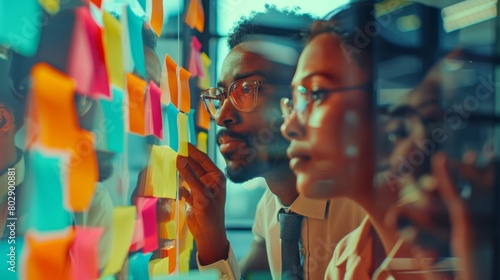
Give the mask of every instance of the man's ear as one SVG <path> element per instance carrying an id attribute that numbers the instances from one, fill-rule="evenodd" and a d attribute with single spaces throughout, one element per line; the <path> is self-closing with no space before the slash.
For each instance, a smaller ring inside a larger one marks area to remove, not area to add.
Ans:
<path id="1" fill-rule="evenodd" d="M 4 134 L 10 131 L 15 129 L 14 124 L 14 120 L 12 115 L 6 108 L 2 107 L 0 107 L 0 134 Z"/>

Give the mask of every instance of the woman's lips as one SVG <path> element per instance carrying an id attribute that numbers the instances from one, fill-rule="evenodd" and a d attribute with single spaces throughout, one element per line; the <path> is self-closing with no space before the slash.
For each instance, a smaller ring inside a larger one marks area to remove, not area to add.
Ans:
<path id="1" fill-rule="evenodd" d="M 295 157 L 291 159 L 289 165 L 290 163 L 290 168 L 295 171 L 299 171 L 304 169 L 308 164 L 310 162 L 310 158 L 308 157 Z"/>

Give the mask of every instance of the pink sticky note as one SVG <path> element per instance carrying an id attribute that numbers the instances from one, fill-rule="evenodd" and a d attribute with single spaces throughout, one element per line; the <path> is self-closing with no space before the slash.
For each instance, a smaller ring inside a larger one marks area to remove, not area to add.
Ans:
<path id="1" fill-rule="evenodd" d="M 129 251 L 133 252 L 143 248 L 144 244 L 144 230 L 142 218 L 139 214 L 139 218 L 135 221 L 134 230 L 134 232 L 131 244 Z"/>
<path id="2" fill-rule="evenodd" d="M 161 90 L 155 83 L 151 81 L 149 85 L 149 91 L 147 97 L 147 119 L 148 125 L 151 129 L 149 134 L 153 134 L 154 135 L 161 140 L 163 140 L 163 123 L 162 119 L 163 119 L 162 113 L 161 102 L 161 94 L 162 94 Z"/>
<path id="3" fill-rule="evenodd" d="M 196 37 L 192 37 L 190 59 L 188 69 L 189 71 L 192 75 L 192 77 L 198 76 L 203 79 L 205 75 L 203 67 L 200 56 L 200 52 L 202 47 L 202 45 Z"/>
<path id="4" fill-rule="evenodd" d="M 78 280 L 95 279 L 99 278 L 99 270 L 98 247 L 100 238 L 105 228 L 95 227 L 87 227 L 75 226 L 75 237 L 70 249 L 70 254 L 73 267 L 73 277 Z"/>
<path id="5" fill-rule="evenodd" d="M 144 242 L 143 253 L 152 252 L 158 248 L 158 236 L 157 225 L 156 204 L 159 198 L 153 198 L 139 197 L 137 200 L 138 213 L 141 215 L 143 223 L 144 231 Z"/>

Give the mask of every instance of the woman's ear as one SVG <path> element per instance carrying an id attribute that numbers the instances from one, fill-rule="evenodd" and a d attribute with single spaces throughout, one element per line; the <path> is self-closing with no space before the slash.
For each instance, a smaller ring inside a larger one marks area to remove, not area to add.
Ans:
<path id="1" fill-rule="evenodd" d="M 12 114 L 4 107 L 0 107 L 0 134 L 2 135 L 6 135 L 10 130 L 14 131 L 15 128 L 14 121 Z"/>

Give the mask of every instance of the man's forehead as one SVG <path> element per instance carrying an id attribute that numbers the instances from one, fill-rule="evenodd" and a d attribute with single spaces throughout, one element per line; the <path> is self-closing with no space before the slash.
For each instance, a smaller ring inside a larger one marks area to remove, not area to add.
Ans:
<path id="1" fill-rule="evenodd" d="M 227 86 L 233 81 L 254 76 L 258 76 L 266 79 L 269 76 L 272 69 L 272 63 L 261 55 L 251 51 L 245 47 L 244 43 L 233 48 L 225 58 L 221 71 L 218 84 L 223 86 Z"/>

